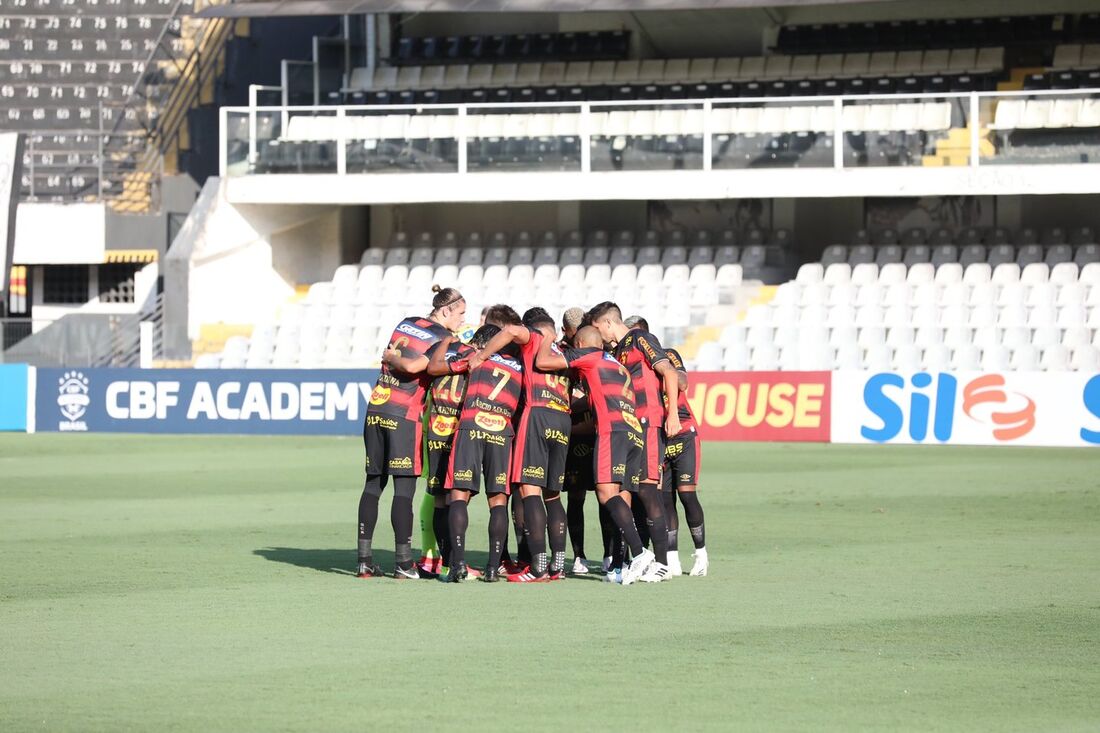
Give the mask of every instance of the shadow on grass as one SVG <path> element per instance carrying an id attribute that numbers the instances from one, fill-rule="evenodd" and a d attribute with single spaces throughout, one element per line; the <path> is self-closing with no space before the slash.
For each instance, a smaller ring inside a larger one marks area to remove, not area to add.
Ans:
<path id="1" fill-rule="evenodd" d="M 254 550 L 253 554 L 270 561 L 283 563 L 317 571 L 345 575 L 354 575 L 357 561 L 357 554 L 355 548 L 321 549 L 278 547 L 267 547 Z M 375 550 L 373 560 L 388 572 L 394 565 L 394 556 L 391 550 Z M 483 568 L 487 561 L 487 552 L 472 551 L 467 553 L 468 564 L 472 567 Z"/>

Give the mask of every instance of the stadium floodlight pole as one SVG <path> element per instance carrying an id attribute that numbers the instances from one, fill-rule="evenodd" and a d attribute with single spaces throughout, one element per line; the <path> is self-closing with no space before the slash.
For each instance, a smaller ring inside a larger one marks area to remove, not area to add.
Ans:
<path id="1" fill-rule="evenodd" d="M 979 118 L 980 112 L 979 99 L 976 93 L 971 92 L 969 96 L 969 115 L 970 151 L 970 159 L 969 163 L 970 167 L 978 167 L 980 146 L 979 133 L 980 122 Z"/>
<path id="2" fill-rule="evenodd" d="M 843 168 L 843 151 L 844 147 L 843 128 L 843 101 L 840 97 L 833 100 L 834 116 L 834 168 L 839 169 Z"/>

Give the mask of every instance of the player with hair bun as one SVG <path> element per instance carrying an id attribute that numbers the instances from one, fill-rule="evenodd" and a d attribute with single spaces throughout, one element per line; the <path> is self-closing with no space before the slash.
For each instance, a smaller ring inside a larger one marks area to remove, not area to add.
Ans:
<path id="1" fill-rule="evenodd" d="M 365 468 L 366 478 L 358 509 L 357 576 L 361 578 L 377 577 L 383 574 L 381 567 L 374 562 L 372 545 L 381 493 L 392 477 L 394 486 L 391 519 L 395 535 L 395 560 L 394 577 L 401 579 L 419 578 L 412 556 L 413 502 L 417 478 L 422 472 L 422 417 L 425 399 L 431 380 L 423 371 L 406 371 L 392 368 L 384 360 L 379 376 L 370 398 L 364 423 Z M 427 317 L 407 317 L 394 328 L 387 350 L 407 359 L 426 362 L 429 349 L 463 325 L 466 308 L 465 299 L 457 289 L 433 286 L 432 310 Z"/>

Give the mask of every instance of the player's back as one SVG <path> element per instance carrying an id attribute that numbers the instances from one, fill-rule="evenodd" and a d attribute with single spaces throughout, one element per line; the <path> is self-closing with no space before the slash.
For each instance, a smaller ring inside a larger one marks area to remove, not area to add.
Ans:
<path id="1" fill-rule="evenodd" d="M 641 427 L 635 411 L 635 395 L 630 374 L 626 368 L 610 354 L 596 348 L 568 349 L 564 355 L 571 367 L 577 370 L 587 388 L 589 406 L 595 416 L 598 432 L 609 432 L 629 430 L 640 431 Z"/>
<path id="2" fill-rule="evenodd" d="M 654 364 L 667 359 L 667 355 L 654 335 L 640 329 L 631 329 L 615 347 L 614 353 L 619 362 L 626 367 L 630 375 L 636 396 L 636 411 L 639 418 L 659 423 L 662 418 L 659 407 L 663 404 L 664 396 L 661 380 L 653 368 Z"/>
<path id="3" fill-rule="evenodd" d="M 523 366 L 516 349 L 508 348 L 492 356 L 476 368 L 470 371 L 467 377 L 466 395 L 461 416 L 461 421 L 472 421 L 483 428 L 495 431 L 512 430 L 512 420 L 519 406 L 523 390 Z"/>
<path id="4" fill-rule="evenodd" d="M 697 424 L 687 396 L 687 389 L 680 389 L 678 397 L 678 412 L 681 424 L 686 429 Z M 666 349 L 665 352 L 668 357 L 671 364 L 677 371 L 686 373 L 684 362 L 680 354 L 674 349 Z"/>
<path id="5" fill-rule="evenodd" d="M 423 405 L 425 393 L 431 379 L 424 374 L 414 375 L 395 370 L 383 363 L 377 383 L 371 396 L 369 410 L 374 413 L 385 414 L 412 419 L 418 419 Z M 420 317 L 411 317 L 403 320 L 394 328 L 389 344 L 400 352 L 402 357 L 413 358 L 425 356 L 431 347 L 449 334 L 446 328 L 428 319 Z"/>
<path id="6" fill-rule="evenodd" d="M 524 409 L 547 408 L 566 413 L 570 412 L 571 386 L 568 370 L 556 371 L 543 371 L 535 367 L 536 358 L 544 336 L 539 331 L 531 329 L 529 342 L 519 347 L 519 355 L 523 363 Z"/>

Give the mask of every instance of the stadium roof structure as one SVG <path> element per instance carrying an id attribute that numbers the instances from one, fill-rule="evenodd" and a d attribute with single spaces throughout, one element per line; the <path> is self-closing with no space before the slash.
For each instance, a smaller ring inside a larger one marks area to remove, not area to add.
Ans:
<path id="1" fill-rule="evenodd" d="M 899 0 L 774 0 L 562 0 L 552 3 L 541 0 L 240 0 L 234 3 L 213 5 L 196 14 L 200 17 L 252 17 L 330 15 L 378 13 L 467 12 L 475 13 L 502 12 L 550 12 L 554 13 L 620 11 L 695 10 L 753 7 L 843 5 L 894 2 Z"/>

